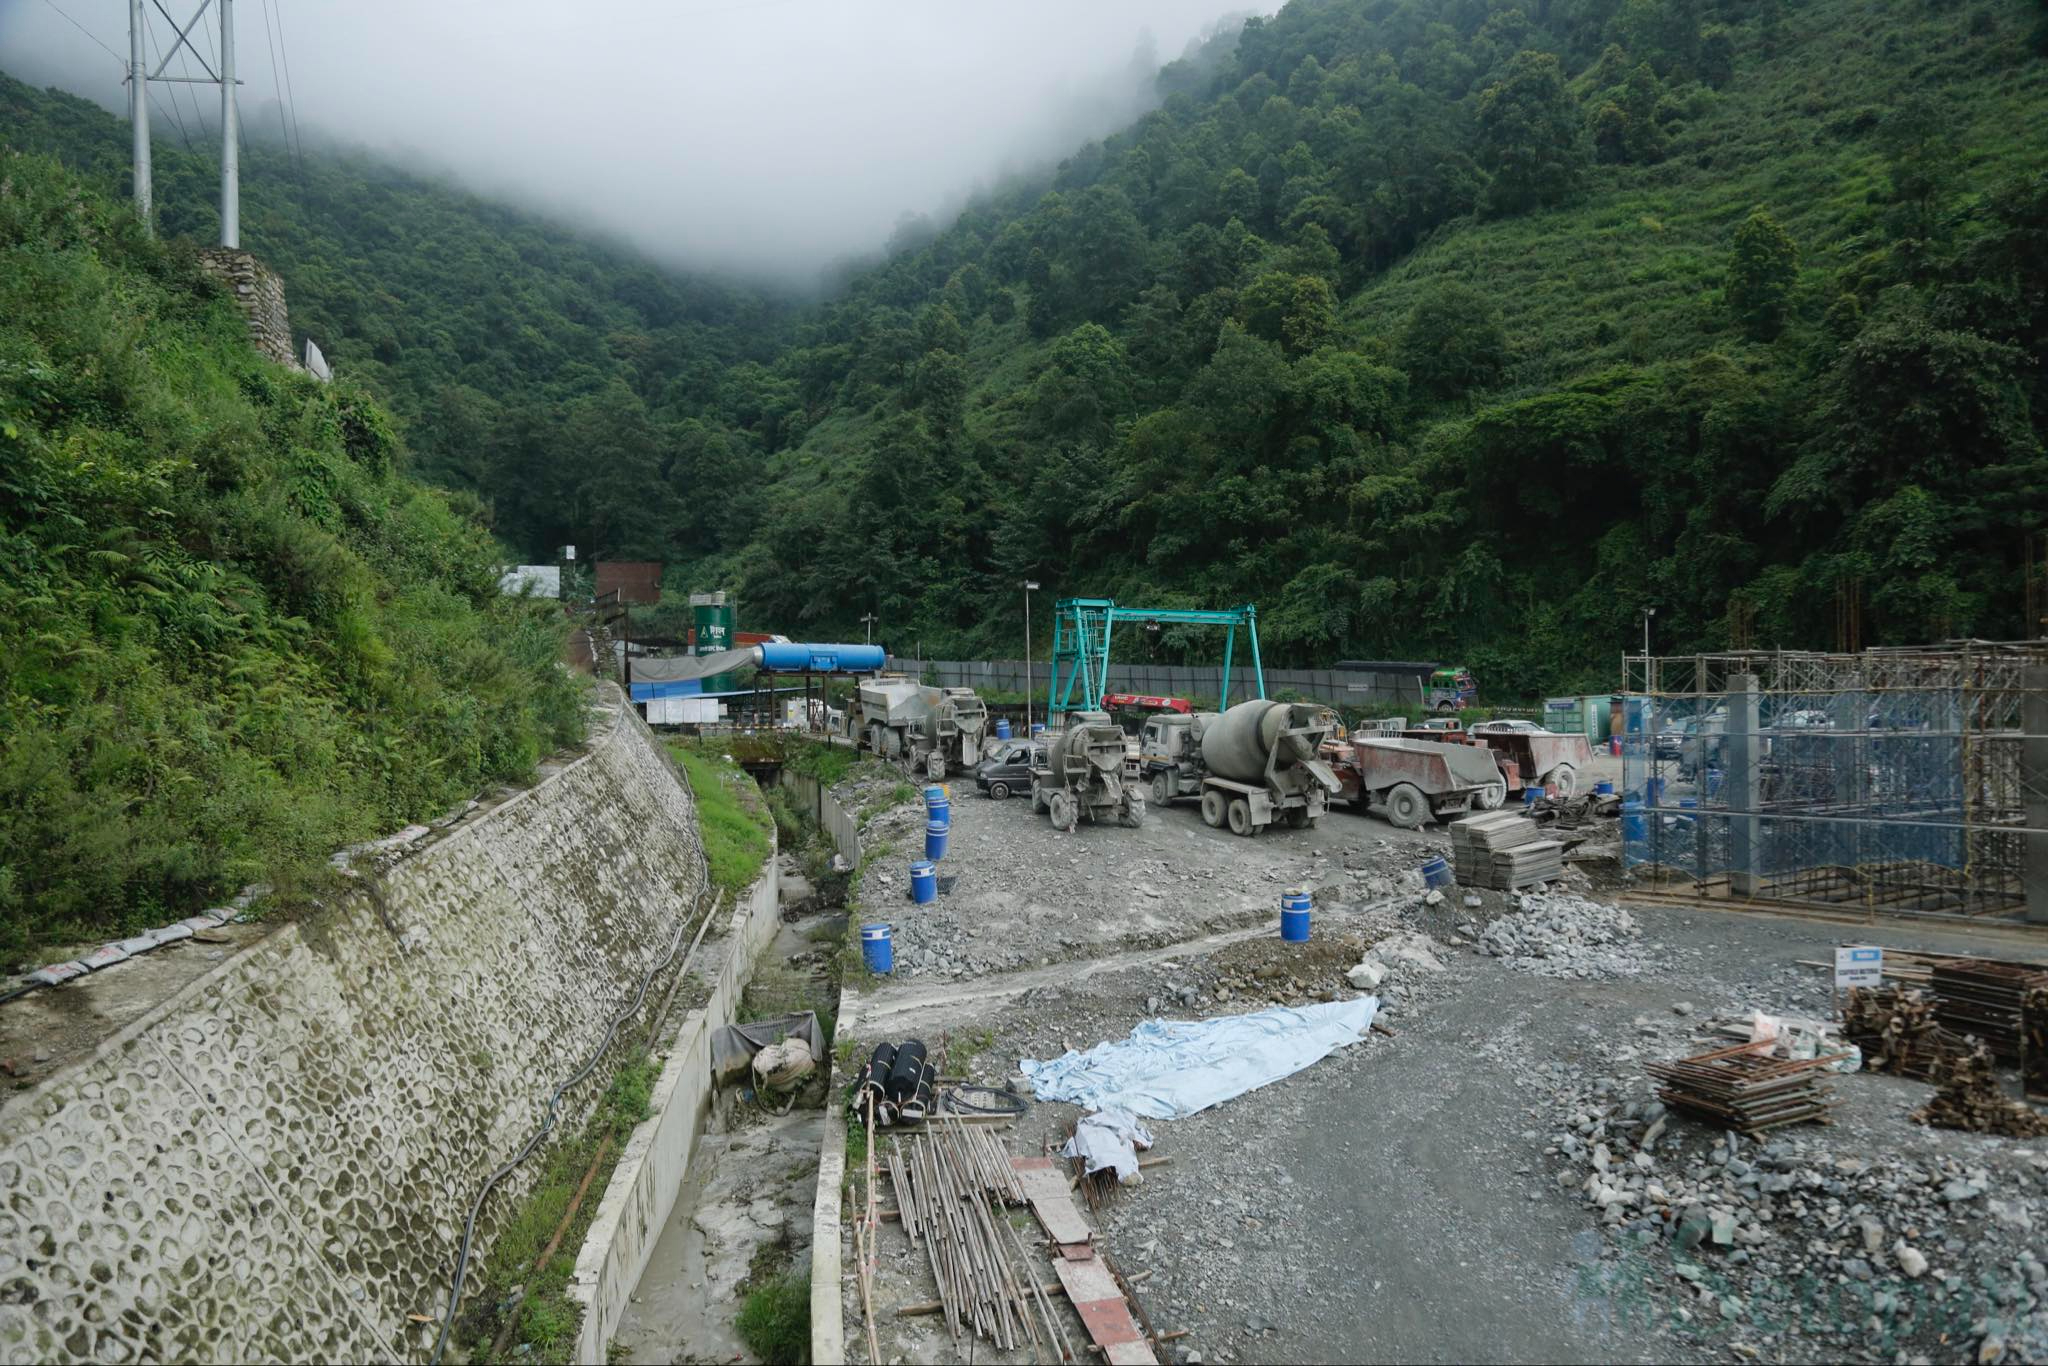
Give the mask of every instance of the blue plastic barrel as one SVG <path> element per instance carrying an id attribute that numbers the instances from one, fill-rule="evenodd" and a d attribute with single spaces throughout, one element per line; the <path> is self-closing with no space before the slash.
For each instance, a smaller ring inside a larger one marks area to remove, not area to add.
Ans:
<path id="1" fill-rule="evenodd" d="M 945 855 L 950 825 L 937 819 L 928 822 L 926 834 L 925 855 L 927 860 L 934 861 L 942 859 Z"/>
<path id="2" fill-rule="evenodd" d="M 1662 805 L 1666 780 L 1661 777 L 1650 777 L 1646 783 L 1646 791 L 1647 805 L 1654 807 Z"/>
<path id="3" fill-rule="evenodd" d="M 1615 789 L 1611 780 L 1601 780 L 1595 783 L 1594 790 L 1595 794 L 1601 796 L 1608 796 L 1613 795 Z"/>
<path id="4" fill-rule="evenodd" d="M 1622 832 L 1624 841 L 1642 842 L 1647 836 L 1647 824 L 1642 801 L 1625 800 L 1622 805 Z"/>
<path id="5" fill-rule="evenodd" d="M 1281 937 L 1285 942 L 1306 942 L 1310 937 L 1311 898 L 1306 888 L 1295 888 L 1284 892 L 1281 899 Z"/>
<path id="6" fill-rule="evenodd" d="M 1441 888 L 1452 883 L 1452 872 L 1446 860 L 1440 856 L 1434 856 L 1422 862 L 1421 869 L 1427 886 L 1431 888 Z"/>
<path id="7" fill-rule="evenodd" d="M 918 904 L 929 904 L 937 898 L 937 876 L 934 863 L 928 859 L 911 862 L 910 868 L 911 884 L 914 901 Z"/>
<path id="8" fill-rule="evenodd" d="M 1012 731 L 1010 723 L 1006 718 L 1000 718 L 996 721 L 994 732 L 996 738 L 1000 740 L 1008 740 L 1012 738 Z"/>
<path id="9" fill-rule="evenodd" d="M 1524 788 L 1523 793 L 1524 808 L 1533 807 L 1543 795 L 1543 789 L 1535 784 Z"/>
<path id="10" fill-rule="evenodd" d="M 893 950 L 891 925 L 884 923 L 863 924 L 861 931 L 861 944 L 864 963 L 871 972 L 879 974 L 890 974 L 893 969 Z"/>
<path id="11" fill-rule="evenodd" d="M 942 785 L 934 784 L 924 788 L 924 798 L 928 808 L 943 806 L 948 803 L 948 790 Z"/>
<path id="12" fill-rule="evenodd" d="M 1718 795 L 1724 780 L 1723 770 L 1713 768 L 1706 769 L 1703 793 L 1708 798 Z"/>
<path id="13" fill-rule="evenodd" d="M 1033 722 L 1030 727 L 1031 736 L 1035 738 L 1043 734 L 1046 728 L 1044 724 Z"/>

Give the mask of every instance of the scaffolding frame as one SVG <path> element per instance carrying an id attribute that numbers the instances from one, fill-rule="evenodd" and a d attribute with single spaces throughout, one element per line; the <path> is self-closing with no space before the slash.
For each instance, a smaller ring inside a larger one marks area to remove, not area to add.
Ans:
<path id="1" fill-rule="evenodd" d="M 1625 655 L 1623 857 L 1627 866 L 1665 894 L 1822 910 L 2026 921 L 2048 928 L 2048 673 L 2048 641 L 1967 641 L 1847 653 L 1748 651 L 1682 656 Z"/>

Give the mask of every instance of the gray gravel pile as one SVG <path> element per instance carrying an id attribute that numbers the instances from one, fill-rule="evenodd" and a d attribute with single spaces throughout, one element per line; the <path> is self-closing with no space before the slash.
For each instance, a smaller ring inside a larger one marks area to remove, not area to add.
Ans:
<path id="1" fill-rule="evenodd" d="M 1567 893 L 1527 893 L 1516 898 L 1517 913 L 1493 920 L 1479 932 L 1479 950 L 1518 969 L 1561 978 L 1592 979 L 1636 976 L 1653 966 L 1639 943 L 1640 929 L 1627 910 Z"/>

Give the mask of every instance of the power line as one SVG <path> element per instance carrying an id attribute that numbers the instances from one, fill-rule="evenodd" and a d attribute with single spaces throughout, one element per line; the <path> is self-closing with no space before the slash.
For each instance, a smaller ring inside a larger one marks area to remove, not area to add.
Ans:
<path id="1" fill-rule="evenodd" d="M 262 0 L 262 8 L 266 30 L 266 44 L 273 73 L 273 88 L 280 124 L 280 131 L 288 161 L 292 159 L 292 143 L 286 119 L 283 91 L 279 80 L 277 53 L 272 32 L 270 9 L 270 0 Z"/>
<path id="2" fill-rule="evenodd" d="M 297 113 L 289 62 L 289 53 L 282 25 L 282 0 L 275 0 L 277 11 L 276 17 L 279 49 L 283 62 L 287 103 L 289 107 L 293 140 L 296 145 L 301 172 L 303 175 L 303 138 Z"/>
<path id="3" fill-rule="evenodd" d="M 55 3 L 55 0 L 43 0 L 47 5 L 112 57 L 126 70 L 129 64 L 129 59 L 123 57 Z"/>

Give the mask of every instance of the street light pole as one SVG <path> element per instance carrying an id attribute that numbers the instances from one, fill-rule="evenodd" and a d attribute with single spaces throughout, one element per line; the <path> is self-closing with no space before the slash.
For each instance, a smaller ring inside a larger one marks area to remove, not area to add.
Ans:
<path id="1" fill-rule="evenodd" d="M 879 619 L 872 612 L 859 619 L 864 623 L 865 643 L 872 644 L 872 626 Z"/>
<path id="2" fill-rule="evenodd" d="M 1033 675 L 1031 650 L 1032 640 L 1030 622 L 1030 593 L 1041 586 L 1037 581 L 1026 580 L 1021 583 L 1024 590 L 1026 663 L 1027 668 L 1025 738 L 1029 740 L 1031 729 Z"/>
<path id="3" fill-rule="evenodd" d="M 1643 608 L 1643 655 L 1647 672 L 1650 653 L 1650 641 L 1651 621 L 1657 609 L 1653 606 Z"/>

